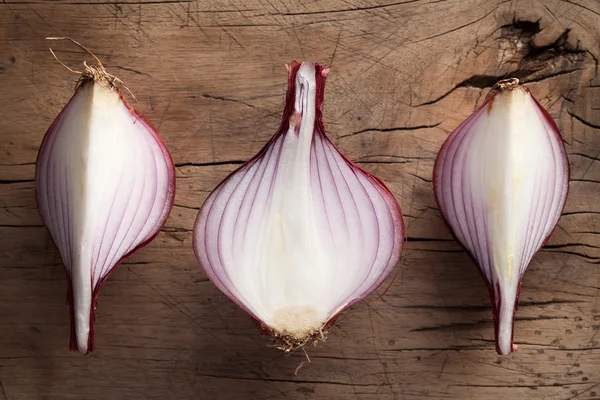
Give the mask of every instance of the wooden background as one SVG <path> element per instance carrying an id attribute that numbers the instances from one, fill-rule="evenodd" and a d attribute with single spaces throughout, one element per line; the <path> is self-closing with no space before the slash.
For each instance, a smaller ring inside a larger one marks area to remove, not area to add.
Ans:
<path id="1" fill-rule="evenodd" d="M 2 0 L 0 8 L 0 400 L 59 399 L 600 399 L 600 84 L 600 3 L 593 0 L 544 1 L 476 0 L 335 0 L 329 1 L 243 0 L 110 0 Z M 324 345 L 307 350 L 312 361 L 293 374 L 305 357 L 301 351 L 286 357 L 260 336 L 249 318 L 208 281 L 193 256 L 190 232 L 199 206 L 219 181 L 262 147 L 279 125 L 287 76 L 284 64 L 294 59 L 316 61 L 332 68 L 326 88 L 325 118 L 331 138 L 348 157 L 386 182 L 400 201 L 410 237 L 400 263 L 400 276 L 382 300 L 357 305 L 343 316 Z M 97 311 L 96 352 L 86 357 L 68 351 L 68 309 L 65 305 L 66 282 L 60 260 L 38 216 L 34 200 L 34 161 L 44 132 L 71 95 L 77 77 L 58 64 L 47 50 L 50 44 L 65 63 L 76 68 L 89 58 L 71 44 L 44 41 L 45 36 L 69 35 L 94 50 L 110 71 L 125 81 L 139 100 L 131 104 L 148 117 L 159 129 L 177 164 L 177 195 L 173 212 L 159 237 L 115 271 L 102 290 Z M 431 186 L 433 160 L 447 135 L 481 103 L 493 83 L 504 76 L 523 79 L 561 127 L 570 160 L 572 176 L 570 195 L 559 225 L 547 246 L 535 257 L 525 277 L 515 333 L 518 352 L 505 358 L 495 355 L 489 298 L 474 266 L 440 221 Z"/>

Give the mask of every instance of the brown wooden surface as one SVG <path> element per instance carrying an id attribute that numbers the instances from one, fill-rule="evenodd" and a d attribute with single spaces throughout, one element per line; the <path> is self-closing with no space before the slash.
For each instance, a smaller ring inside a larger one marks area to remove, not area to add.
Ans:
<path id="1" fill-rule="evenodd" d="M 419 1 L 351 0 L 321 1 L 247 0 L 183 1 L 3 0 L 0 9 L 0 400 L 53 399 L 546 399 L 600 399 L 600 77 L 596 77 L 600 47 L 600 3 L 593 0 L 545 1 Z M 312 362 L 293 374 L 305 357 L 301 351 L 289 356 L 269 347 L 246 316 L 208 281 L 193 256 L 190 231 L 199 206 L 222 178 L 261 148 L 279 125 L 286 82 L 285 63 L 294 59 L 316 61 L 332 68 L 326 88 L 325 118 L 331 138 L 348 157 L 386 182 L 401 203 L 409 235 L 399 278 L 380 301 L 355 306 L 341 318 L 325 345 L 308 349 Z M 76 68 L 88 58 L 70 44 L 44 41 L 44 37 L 67 35 L 79 40 L 95 52 L 112 73 L 121 77 L 138 97 L 133 105 L 158 127 L 178 166 L 176 204 L 165 228 L 153 242 L 118 268 L 101 291 L 96 322 L 96 352 L 86 357 L 68 351 L 68 310 L 65 304 L 66 283 L 59 257 L 38 217 L 34 200 L 34 161 L 45 131 L 72 93 L 76 77 L 58 64 L 47 50 L 50 44 L 65 63 Z M 506 358 L 495 355 L 488 294 L 471 261 L 451 238 L 436 209 L 430 182 L 434 158 L 446 136 L 482 102 L 492 83 L 503 76 L 521 77 L 557 121 L 566 142 L 572 173 L 571 192 L 560 224 L 548 244 L 534 259 L 525 277 L 515 335 L 519 350 Z"/>

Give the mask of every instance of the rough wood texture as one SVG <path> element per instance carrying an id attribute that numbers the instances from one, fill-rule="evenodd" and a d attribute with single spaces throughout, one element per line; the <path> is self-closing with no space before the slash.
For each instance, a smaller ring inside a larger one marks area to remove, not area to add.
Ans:
<path id="1" fill-rule="evenodd" d="M 543 1 L 469 0 L 385 2 L 381 0 L 357 1 L 182 1 L 5 0 L 0 3 L 0 272 L 0 400 L 36 399 L 404 399 L 435 398 L 600 399 L 600 185 L 600 79 L 597 74 L 600 45 L 600 4 L 593 0 Z M 286 82 L 285 63 L 295 59 L 317 61 L 332 68 L 326 90 L 325 118 L 331 138 L 347 156 L 385 181 L 399 200 L 405 214 L 409 238 L 398 279 L 382 300 L 357 305 L 344 315 L 324 346 L 307 349 L 312 361 L 293 374 L 305 357 L 301 351 L 288 357 L 269 347 L 245 314 L 208 282 L 193 256 L 190 231 L 198 208 L 220 179 L 262 147 L 279 125 Z M 34 161 L 45 130 L 70 97 L 76 78 L 56 62 L 48 51 L 50 43 L 64 63 L 75 67 L 88 58 L 69 44 L 44 41 L 44 37 L 67 35 L 79 40 L 95 52 L 110 70 L 127 82 L 139 101 L 131 103 L 157 125 L 178 166 L 176 207 L 158 238 L 116 270 L 101 292 L 97 314 L 96 352 L 86 358 L 68 351 L 68 308 L 64 305 L 66 284 L 59 258 L 37 214 L 34 199 Z M 447 135 L 483 101 L 488 90 L 498 78 L 515 76 L 524 81 L 559 124 L 566 142 L 572 170 L 571 192 L 559 226 L 548 245 L 534 259 L 525 277 L 514 337 L 520 349 L 513 355 L 501 358 L 494 353 L 491 311 L 486 290 L 469 258 L 451 238 L 436 209 L 431 186 L 433 159 Z"/>

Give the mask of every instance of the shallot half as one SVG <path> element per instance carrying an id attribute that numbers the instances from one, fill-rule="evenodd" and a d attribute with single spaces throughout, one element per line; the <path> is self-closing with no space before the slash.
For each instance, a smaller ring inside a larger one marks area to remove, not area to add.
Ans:
<path id="1" fill-rule="evenodd" d="M 287 351 L 325 337 L 326 331 L 343 311 L 369 294 L 386 278 L 399 259 L 405 233 L 401 210 L 395 198 L 381 181 L 361 169 L 343 156 L 325 135 L 322 114 L 325 79 L 329 71 L 317 64 L 293 62 L 288 68 L 289 79 L 282 124 L 277 132 L 259 153 L 225 179 L 210 195 L 199 211 L 193 234 L 195 255 L 215 285 L 257 321 L 262 331 L 272 335 L 279 347 Z"/>
<path id="2" fill-rule="evenodd" d="M 106 72 L 99 60 L 94 56 L 97 66 L 87 66 L 81 75 L 73 96 L 54 121 L 45 135 L 37 156 L 35 185 L 38 209 L 42 219 L 58 249 L 66 270 L 69 287 L 68 294 L 71 316 L 71 330 L 70 349 L 86 354 L 94 349 L 94 313 L 100 288 L 114 268 L 135 251 L 153 239 L 167 219 L 174 202 L 175 182 L 175 168 L 169 152 L 153 126 L 128 105 L 115 83 L 117 79 Z"/>
<path id="3" fill-rule="evenodd" d="M 514 320 L 523 275 L 534 255 L 546 242 L 557 224 L 566 200 L 568 190 L 569 172 L 568 160 L 559 130 L 549 114 L 534 98 L 529 89 L 519 85 L 518 79 L 500 81 L 488 97 L 487 101 L 451 134 L 440 150 L 434 167 L 434 190 L 440 211 L 457 239 L 466 249 L 475 261 L 489 289 L 493 310 L 497 353 L 509 354 L 517 347 L 513 345 Z"/>

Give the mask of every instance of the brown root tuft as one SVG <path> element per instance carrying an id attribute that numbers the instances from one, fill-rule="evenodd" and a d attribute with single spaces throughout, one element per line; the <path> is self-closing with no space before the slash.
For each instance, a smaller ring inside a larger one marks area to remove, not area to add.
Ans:
<path id="1" fill-rule="evenodd" d="M 498 81 L 492 88 L 486 97 L 485 102 L 486 102 L 497 93 L 507 90 L 512 90 L 520 87 L 520 82 L 518 78 L 509 78 Z"/>
<path id="2" fill-rule="evenodd" d="M 93 66 L 84 61 L 85 70 L 83 72 L 74 70 L 69 67 L 60 61 L 52 49 L 49 49 L 52 54 L 57 61 L 71 72 L 79 74 L 80 76 L 76 84 L 76 88 L 88 82 L 100 83 L 104 83 L 110 87 L 113 88 L 120 84 L 135 100 L 136 98 L 126 84 L 119 78 L 107 72 L 100 60 L 94 53 L 80 43 L 69 37 L 47 37 L 46 40 L 68 40 L 90 55 L 94 60 L 97 65 Z"/>
<path id="3" fill-rule="evenodd" d="M 295 350 L 302 348 L 308 345 L 316 345 L 317 343 L 326 341 L 328 332 L 322 329 L 314 330 L 301 337 L 293 335 L 289 335 L 272 332 L 272 336 L 275 343 L 275 347 L 282 350 L 286 353 L 290 353 Z"/>

